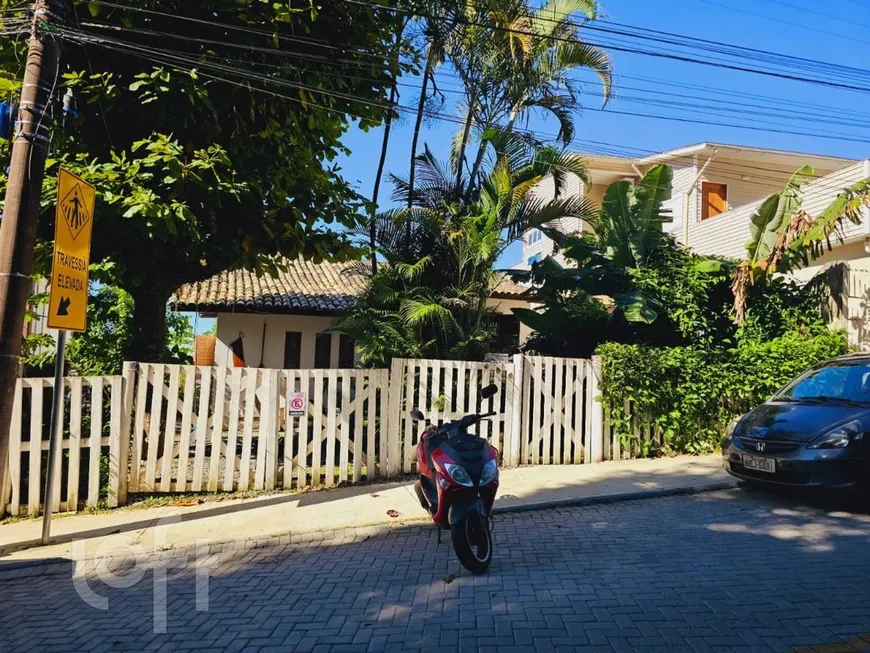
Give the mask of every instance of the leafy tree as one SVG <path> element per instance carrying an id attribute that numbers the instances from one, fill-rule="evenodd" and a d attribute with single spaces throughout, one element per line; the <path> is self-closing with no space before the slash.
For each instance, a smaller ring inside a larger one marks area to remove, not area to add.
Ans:
<path id="1" fill-rule="evenodd" d="M 73 333 L 66 347 L 65 362 L 68 373 L 83 376 L 115 375 L 121 372 L 126 352 L 134 336 L 134 304 L 131 296 L 121 289 L 105 285 L 92 287 L 89 300 L 87 333 Z M 166 316 L 167 338 L 161 362 L 181 364 L 192 362 L 194 332 L 190 319 L 179 313 L 167 311 Z M 25 338 L 22 360 L 28 375 L 50 375 L 53 368 L 56 348 L 55 338 L 47 334 L 32 334 Z M 40 304 L 43 298 L 37 297 L 36 304 Z"/>
<path id="2" fill-rule="evenodd" d="M 111 273 L 94 277 L 127 290 L 135 305 L 134 334 L 125 356 L 140 361 L 157 361 L 164 355 L 165 307 L 170 294 L 182 284 L 201 280 L 227 268 L 271 269 L 277 257 L 329 259 L 354 255 L 347 239 L 327 224 L 354 226 L 363 202 L 342 179 L 333 161 L 341 150 L 340 138 L 354 119 L 363 130 L 379 124 L 385 116 L 383 97 L 392 80 L 391 53 L 400 16 L 386 3 L 370 4 L 341 0 L 325 3 L 204 0 L 200 2 L 133 0 L 120 9 L 81 1 L 74 2 L 80 22 L 58 32 L 65 39 L 64 68 L 55 98 L 71 90 L 78 115 L 68 117 L 64 133 L 55 133 L 39 225 L 44 243 L 52 238 L 55 172 L 61 163 L 97 185 L 92 260 L 114 262 Z M 23 44 L 7 38 L 0 46 L 0 81 L 14 88 Z"/>

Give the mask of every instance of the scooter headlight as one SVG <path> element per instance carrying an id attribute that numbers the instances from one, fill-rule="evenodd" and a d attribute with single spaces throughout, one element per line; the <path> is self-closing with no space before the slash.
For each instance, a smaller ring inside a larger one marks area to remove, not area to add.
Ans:
<path id="1" fill-rule="evenodd" d="M 443 466 L 445 471 L 454 482 L 462 486 L 473 487 L 473 482 L 465 469 L 458 465 L 446 463 Z"/>
<path id="2" fill-rule="evenodd" d="M 481 475 L 480 484 L 482 486 L 487 485 L 498 477 L 497 459 L 491 459 L 484 467 Z"/>

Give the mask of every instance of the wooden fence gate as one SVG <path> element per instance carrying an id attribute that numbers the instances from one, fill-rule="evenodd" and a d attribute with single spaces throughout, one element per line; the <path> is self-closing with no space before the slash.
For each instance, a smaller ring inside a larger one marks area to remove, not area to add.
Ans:
<path id="1" fill-rule="evenodd" d="M 136 411 L 133 430 L 130 492 L 178 492 L 270 490 L 282 488 L 329 485 L 376 476 L 381 417 L 386 400 L 387 370 L 284 370 L 143 364 L 139 366 Z"/>
<path id="2" fill-rule="evenodd" d="M 72 511 L 103 504 L 112 507 L 127 503 L 127 493 L 170 493 L 265 490 L 326 486 L 375 478 L 395 478 L 416 470 L 416 444 L 424 426 L 411 419 L 410 410 L 421 410 L 431 423 L 440 424 L 474 412 L 496 412 L 494 418 L 474 428 L 500 451 L 503 465 L 587 463 L 634 454 L 618 449 L 604 424 L 599 396 L 599 370 L 597 361 L 516 356 L 499 363 L 432 360 L 394 360 L 390 370 L 285 370 L 126 363 L 122 376 L 65 378 L 62 454 L 51 498 L 55 511 Z M 53 378 L 19 379 L 15 396 L 10 449 L 11 484 L 0 495 L 0 513 L 37 514 L 40 510 L 48 454 Z M 481 399 L 479 390 L 492 382 L 500 389 L 494 397 Z"/>

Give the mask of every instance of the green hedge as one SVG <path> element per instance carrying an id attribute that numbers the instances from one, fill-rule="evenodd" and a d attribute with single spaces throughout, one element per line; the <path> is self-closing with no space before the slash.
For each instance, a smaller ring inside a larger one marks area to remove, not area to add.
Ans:
<path id="1" fill-rule="evenodd" d="M 792 378 L 816 363 L 844 353 L 849 349 L 844 332 L 812 329 L 792 332 L 765 342 L 744 342 L 731 349 L 714 350 L 695 347 L 657 348 L 643 345 L 603 344 L 595 352 L 602 357 L 603 387 L 602 401 L 610 412 L 611 424 L 625 445 L 632 440 L 630 416 L 624 409 L 625 400 L 630 400 L 634 416 L 654 424 L 663 436 L 662 453 L 704 453 L 716 450 L 729 423 L 768 398 Z M 640 443 L 644 455 L 655 455 L 660 452 Z"/>

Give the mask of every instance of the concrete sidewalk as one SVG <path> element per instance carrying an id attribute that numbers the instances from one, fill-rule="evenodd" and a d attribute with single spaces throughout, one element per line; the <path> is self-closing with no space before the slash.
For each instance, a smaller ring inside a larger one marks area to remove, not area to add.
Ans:
<path id="1" fill-rule="evenodd" d="M 0 567 L 7 563 L 78 557 L 97 558 L 112 556 L 133 546 L 147 553 L 170 549 L 180 549 L 204 543 L 240 542 L 286 536 L 294 537 L 345 529 L 428 520 L 428 516 L 416 500 L 412 480 L 218 502 L 206 502 L 197 506 L 115 510 L 110 513 L 64 517 L 52 521 L 52 545 L 38 547 L 42 520 L 28 520 L 0 526 Z M 718 455 L 609 462 L 591 465 L 526 467 L 502 470 L 500 490 L 494 507 L 502 512 L 541 508 L 550 506 L 618 500 L 673 493 L 711 490 L 732 486 L 734 481 L 724 472 Z"/>

